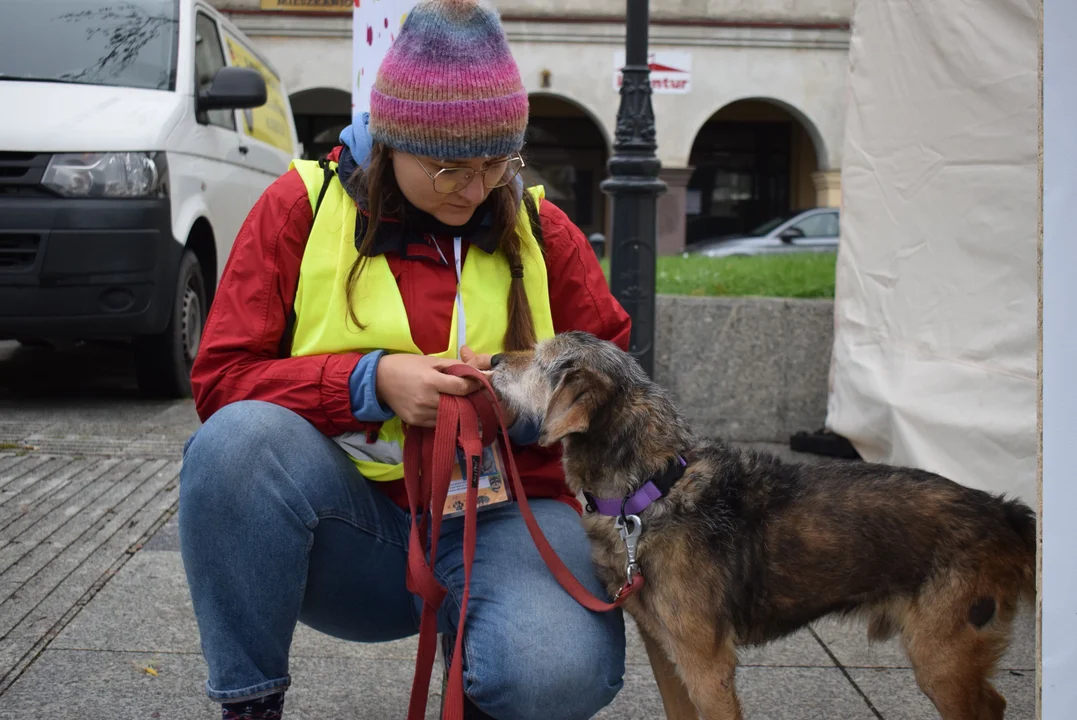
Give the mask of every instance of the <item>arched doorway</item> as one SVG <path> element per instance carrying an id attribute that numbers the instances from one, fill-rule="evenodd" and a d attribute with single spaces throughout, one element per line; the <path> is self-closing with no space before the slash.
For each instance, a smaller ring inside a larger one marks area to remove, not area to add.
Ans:
<path id="1" fill-rule="evenodd" d="M 323 156 L 339 143 L 339 134 L 351 121 L 351 97 L 349 93 L 333 88 L 314 88 L 292 94 L 289 98 L 296 125 L 298 140 L 303 145 L 303 159 L 316 159 Z"/>
<path id="2" fill-rule="evenodd" d="M 572 101 L 554 94 L 536 93 L 530 96 L 530 114 L 524 153 L 526 164 L 523 177 L 527 185 L 543 185 L 548 198 L 564 211 L 573 222 L 586 234 L 605 231 L 606 200 L 598 185 L 607 176 L 605 167 L 608 155 L 608 144 L 599 125 L 585 109 Z"/>
<path id="3" fill-rule="evenodd" d="M 767 99 L 747 99 L 732 103 L 720 109 L 700 129 L 694 141 L 689 164 L 694 168 L 687 190 L 686 240 L 688 244 L 727 235 L 746 232 L 778 217 L 816 206 L 816 193 L 812 177 L 819 168 L 819 157 L 826 157 L 821 138 L 811 123 L 796 110 Z"/>

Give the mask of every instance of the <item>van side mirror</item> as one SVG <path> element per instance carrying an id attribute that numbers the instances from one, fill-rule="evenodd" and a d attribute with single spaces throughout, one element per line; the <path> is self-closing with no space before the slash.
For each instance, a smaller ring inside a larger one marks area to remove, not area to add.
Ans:
<path id="1" fill-rule="evenodd" d="M 221 109 L 243 109 L 259 107 L 267 103 L 267 88 L 263 76 L 255 69 L 236 67 L 222 67 L 215 75 L 208 91 L 199 94 L 197 100 L 197 108 L 199 112 Z"/>
<path id="2" fill-rule="evenodd" d="M 778 236 L 783 243 L 791 243 L 795 240 L 805 236 L 803 231 L 795 227 L 790 227 L 782 231 Z"/>

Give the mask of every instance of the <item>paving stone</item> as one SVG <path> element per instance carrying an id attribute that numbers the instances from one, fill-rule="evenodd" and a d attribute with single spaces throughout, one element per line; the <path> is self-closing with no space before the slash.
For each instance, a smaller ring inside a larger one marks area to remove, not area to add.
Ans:
<path id="1" fill-rule="evenodd" d="M 175 506 L 179 492 L 174 481 L 178 466 L 168 468 L 160 469 L 126 497 L 124 505 L 109 517 L 94 524 L 32 576 L 0 605 L 0 628 L 7 643 L 1 658 L 6 664 L 0 667 L 0 693 L 29 664 L 62 627 L 129 557 L 133 544 L 149 533 L 154 524 Z M 149 463 L 150 468 L 161 463 Z"/>
<path id="2" fill-rule="evenodd" d="M 144 653 L 104 653 L 49 649 L 0 697 L 0 720 L 27 720 L 31 718 L 79 718 L 83 720 L 145 720 L 149 718 L 176 720 L 219 720 L 220 710 L 200 692 L 198 677 L 205 679 L 201 657 Z M 142 670 L 152 664 L 158 674 L 154 676 Z"/>
<path id="3" fill-rule="evenodd" d="M 836 668 L 806 668 L 740 667 L 737 672 L 737 690 L 746 717 L 750 720 L 875 720 L 873 713 L 855 689 Z M 626 673 L 625 686 L 612 703 L 596 716 L 596 720 L 616 720 L 620 718 L 635 720 L 652 720 L 665 717 L 661 699 L 649 665 L 630 665 Z"/>
<path id="4" fill-rule="evenodd" d="M 144 550 L 149 551 L 167 551 L 180 552 L 179 538 L 178 513 L 172 515 L 168 520 L 154 535 L 145 545 Z"/>
<path id="5" fill-rule="evenodd" d="M 0 345 L 0 566 L 16 557 L 12 572 L 0 575 L 0 720 L 49 717 L 101 720 L 119 718 L 219 718 L 217 706 L 204 698 L 205 668 L 179 553 L 175 483 L 162 477 L 122 494 L 116 469 L 142 468 L 146 458 L 168 458 L 167 472 L 175 474 L 184 441 L 200 425 L 191 401 L 148 401 L 138 396 L 125 351 L 42 354 Z M 294 684 L 287 703 L 287 718 L 404 718 L 414 668 L 415 638 L 374 645 L 340 641 L 300 625 L 294 639 L 291 668 Z M 763 648 L 741 650 L 737 682 L 748 720 L 873 719 L 869 707 L 811 634 L 801 633 Z M 770 393 L 790 371 L 765 359 L 770 342 L 736 340 L 747 316 L 739 310 L 709 317 L 751 356 L 763 358 L 750 377 L 774 382 L 752 383 L 720 403 L 687 407 L 715 431 L 734 431 L 741 406 L 753 402 L 775 418 L 739 428 L 761 438 L 784 422 L 801 428 L 812 406 L 811 398 L 776 398 Z M 880 647 L 869 655 L 863 626 L 822 625 L 818 631 L 841 661 L 879 663 L 882 670 L 854 666 L 847 671 L 886 718 L 937 718 L 937 713 L 916 687 L 910 671 L 887 663 L 907 664 L 899 648 Z M 642 644 L 629 621 L 626 685 L 612 705 L 597 716 L 605 720 L 662 718 L 662 705 Z M 995 683 L 1011 702 L 1007 718 L 1030 718 L 1035 696 L 1035 673 L 1006 670 Z M 1034 620 L 1026 613 L 1016 623 L 1014 644 L 1002 664 L 1015 668 L 1034 666 Z M 45 382 L 74 359 L 87 362 L 90 379 Z M 816 456 L 792 454 L 784 444 L 751 444 L 789 459 L 819 461 Z M 131 546 L 167 515 L 169 519 L 139 552 Z M 440 687 L 435 677 L 428 717 L 436 718 Z M 693 382 L 682 378 L 673 390 L 691 399 Z M 724 359 L 728 377 L 746 377 Z M 14 540 L 30 547 L 7 551 Z M 107 506 L 118 512 L 96 514 Z M 144 672 L 151 663 L 158 676 Z"/>
<path id="6" fill-rule="evenodd" d="M 911 668 L 910 663 L 900 645 L 900 641 L 895 639 L 882 643 L 868 644 L 866 626 L 861 623 L 825 619 L 814 624 L 813 628 L 843 666 L 854 667 Z M 1035 645 L 1035 619 L 1034 608 L 1023 604 L 1014 621 L 1010 647 L 998 665 L 1002 669 L 1035 669 L 1036 650 Z"/>
<path id="7" fill-rule="evenodd" d="M 865 623 L 853 620 L 842 620 L 830 618 L 825 618 L 813 624 L 813 629 L 834 655 L 840 664 L 847 667 L 882 667 L 909 668 L 910 664 L 897 639 L 881 643 L 869 643 L 867 637 L 867 627 Z"/>
<path id="8" fill-rule="evenodd" d="M 28 504 L 24 507 L 21 503 L 0 508 L 0 548 L 10 543 L 34 542 L 26 533 L 32 534 L 36 531 L 46 532 L 50 522 L 60 522 L 65 518 L 53 514 L 87 488 L 95 489 L 99 479 L 112 471 L 120 463 L 120 459 L 102 459 L 90 460 L 72 460 L 75 472 L 71 477 L 64 476 L 51 478 L 33 489 L 23 500 Z M 119 471 L 126 473 L 137 467 L 142 461 L 133 461 Z"/>
<path id="9" fill-rule="evenodd" d="M 129 440 L 106 437 L 80 437 L 76 436 L 60 437 L 50 437 L 32 436 L 27 440 L 39 451 L 49 453 L 64 454 L 76 456 L 99 455 L 111 456 L 124 455 L 127 447 L 131 444 Z"/>
<path id="10" fill-rule="evenodd" d="M 16 524 L 18 520 L 34 516 L 36 510 L 38 518 L 42 509 L 50 505 L 50 501 L 58 495 L 63 496 L 62 492 L 76 476 L 88 470 L 97 464 L 92 461 L 67 458 L 57 458 L 58 466 L 47 464 L 17 480 L 6 484 L 0 492 L 0 545 L 16 539 L 20 530 Z"/>
<path id="11" fill-rule="evenodd" d="M 37 452 L 82 456 L 113 456 L 120 455 L 146 458 L 159 457 L 178 459 L 182 452 L 183 444 L 191 432 L 185 428 L 169 430 L 156 424 L 157 417 L 153 417 L 142 423 L 126 420 L 112 420 L 108 422 L 58 423 L 38 432 L 24 436 L 25 442 Z"/>
<path id="12" fill-rule="evenodd" d="M 33 435 L 44 434 L 56 434 L 66 428 L 78 428 L 87 424 L 113 422 L 119 417 L 133 424 L 154 418 L 170 407 L 169 401 L 154 401 L 141 399 L 135 394 L 104 394 L 87 398 L 83 395 L 58 392 L 54 396 L 35 397 L 32 401 L 20 399 L 13 402 L 0 396 L 0 411 L 9 417 L 17 410 L 19 420 Z"/>
<path id="13" fill-rule="evenodd" d="M 16 582 L 10 582 L 0 581 L 0 602 L 4 602 L 9 598 L 17 594 L 22 587 L 24 583 Z"/>
<path id="14" fill-rule="evenodd" d="M 167 476 L 152 483 L 148 482 L 131 495 L 130 502 L 112 516 L 87 530 L 77 543 L 72 543 L 45 568 L 22 586 L 18 592 L 24 599 L 18 603 L 0 605 L 0 627 L 7 627 L 11 616 L 17 616 L 27 602 L 41 598 L 44 606 L 55 601 L 58 590 L 74 584 L 72 591 L 88 589 L 113 563 L 134 553 L 133 545 L 149 530 L 155 521 L 175 506 L 179 496 L 175 486 Z M 43 607 L 33 609 L 32 615 L 42 614 Z"/>
<path id="15" fill-rule="evenodd" d="M 19 472 L 16 466 L 24 462 L 28 459 L 29 455 L 26 453 L 3 452 L 0 456 L 0 477 L 6 477 L 9 473 L 13 476 Z"/>
<path id="16" fill-rule="evenodd" d="M 938 718 L 938 713 L 931 702 L 918 688 L 912 670 L 889 668 L 855 668 L 849 670 L 850 676 L 886 720 L 922 720 L 926 718 Z M 1007 699 L 1006 720 L 1032 720 L 1035 716 L 1035 700 L 1036 688 L 1034 672 L 1011 671 L 1005 670 L 991 680 L 997 690 Z"/>
<path id="17" fill-rule="evenodd" d="M 594 720 L 652 720 L 665 717 L 661 698 L 649 664 L 627 664 L 623 688 L 608 706 L 594 716 Z"/>
<path id="18" fill-rule="evenodd" d="M 811 667 L 834 667 L 834 663 L 818 641 L 806 630 L 804 630 L 761 647 L 741 648 L 738 653 L 741 666 Z"/>
<path id="19" fill-rule="evenodd" d="M 1013 623 L 1010 646 L 999 662 L 999 668 L 1007 670 L 1026 670 L 1034 673 L 1036 666 L 1036 625 L 1035 608 L 1030 605 L 1022 605 Z"/>
<path id="20" fill-rule="evenodd" d="M 738 669 L 737 684 L 746 718 L 785 720 L 875 720 L 875 716 L 861 696 L 837 668 L 779 668 L 747 667 Z"/>
<path id="21" fill-rule="evenodd" d="M 120 572 L 116 574 L 57 637 L 49 647 L 57 649 L 69 649 L 183 653 L 199 654 L 198 634 L 180 556 L 176 553 L 142 551 L 135 554 Z"/>
<path id="22" fill-rule="evenodd" d="M 73 462 L 70 458 L 61 456 L 40 455 L 31 457 L 32 462 L 27 464 L 17 472 L 6 472 L 0 471 L 0 506 L 16 497 L 25 490 L 34 486 L 44 479 Z"/>
<path id="23" fill-rule="evenodd" d="M 4 460 L 18 460 L 24 457 L 34 449 L 25 441 L 26 436 L 40 428 L 47 427 L 47 423 L 29 423 L 22 421 L 11 422 L 3 421 L 0 425 L 0 449 L 4 450 L 6 454 Z M 15 463 L 7 462 L 0 462 L 0 473 L 5 467 Z"/>
<path id="24" fill-rule="evenodd" d="M 159 473 L 165 465 L 165 461 L 148 461 L 139 460 L 117 466 L 115 471 L 97 480 L 61 507 L 54 510 L 17 537 L 21 542 L 0 547 L 0 580 L 27 580 L 38 572 L 54 558 L 70 547 L 99 522 L 108 522 L 125 504 L 128 498 Z"/>
<path id="25" fill-rule="evenodd" d="M 781 666 L 834 667 L 833 662 L 819 643 L 809 632 L 803 631 L 761 647 L 745 647 L 738 649 L 739 666 Z M 630 616 L 626 615 L 626 657 L 628 663 L 649 664 L 647 653 L 635 623 Z"/>
<path id="26" fill-rule="evenodd" d="M 24 461 L 10 469 L 0 471 L 0 489 L 5 489 L 12 484 L 25 482 L 25 478 L 38 476 L 43 467 L 56 462 L 57 458 L 47 455 L 40 455 L 30 454 Z"/>
<path id="27" fill-rule="evenodd" d="M 126 651 L 200 653 L 198 630 L 180 555 L 175 552 L 163 552 L 144 549 L 135 555 L 53 642 L 52 648 Z M 387 659 L 414 660 L 417 644 L 415 638 L 385 643 L 354 643 L 333 638 L 300 624 L 293 639 L 291 657 L 313 657 L 365 659 L 375 663 Z"/>
<path id="28" fill-rule="evenodd" d="M 182 452 L 186 437 L 178 438 L 173 438 L 162 436 L 144 436 L 129 444 L 124 450 L 124 454 L 130 456 L 164 458 L 179 460 L 182 458 Z"/>
<path id="29" fill-rule="evenodd" d="M 50 649 L 9 690 L 0 702 L 0 718 L 69 717 L 70 708 L 79 707 L 79 717 L 88 720 L 142 720 L 149 717 L 189 720 L 214 718 L 215 706 L 203 697 L 204 663 L 197 654 L 131 653 Z M 295 658 L 290 667 L 293 684 L 286 701 L 287 718 L 380 720 L 405 717 L 413 667 L 411 660 L 326 658 Z M 816 720 L 838 718 L 845 720 L 869 720 L 873 717 L 866 704 L 837 670 L 802 668 L 742 668 L 738 673 L 738 689 L 748 718 L 780 720 Z M 611 705 L 595 716 L 597 720 L 649 720 L 662 717 L 661 699 L 648 666 L 629 665 L 624 688 Z M 428 708 L 428 717 L 436 717 L 436 691 Z M 108 693 L 86 692 L 90 687 L 108 688 Z M 151 665 L 158 675 L 152 676 L 143 669 Z"/>
<path id="30" fill-rule="evenodd" d="M 76 707 L 79 720 L 212 720 L 220 717 L 219 707 L 204 697 L 205 666 L 201 656 L 186 654 L 105 652 L 49 649 L 0 699 L 0 720 L 24 720 L 41 717 L 72 718 Z M 298 658 L 291 662 L 292 689 L 288 692 L 285 707 L 287 720 L 384 720 L 406 717 L 413 665 L 409 660 L 385 660 L 375 663 L 356 659 Z M 433 692 L 427 718 L 437 718 L 437 694 Z M 151 665 L 157 674 L 152 676 L 144 670 Z"/>

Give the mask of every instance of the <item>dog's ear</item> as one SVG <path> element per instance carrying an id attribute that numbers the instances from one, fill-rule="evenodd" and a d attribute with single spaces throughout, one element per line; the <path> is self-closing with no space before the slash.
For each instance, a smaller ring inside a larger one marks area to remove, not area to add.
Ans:
<path id="1" fill-rule="evenodd" d="M 595 395 L 598 390 L 597 379 L 582 371 L 567 372 L 552 394 L 544 418 L 538 444 L 545 447 L 555 444 L 570 434 L 585 432 L 589 427 L 595 404 Z"/>

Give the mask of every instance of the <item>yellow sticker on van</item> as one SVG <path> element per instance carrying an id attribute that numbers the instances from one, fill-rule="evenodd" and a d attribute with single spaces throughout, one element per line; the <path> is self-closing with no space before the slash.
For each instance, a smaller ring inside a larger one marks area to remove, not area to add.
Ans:
<path id="1" fill-rule="evenodd" d="M 291 155 L 295 152 L 293 145 L 289 121 L 289 110 L 288 101 L 283 95 L 278 77 L 261 61 L 236 40 L 226 34 L 226 39 L 233 66 L 253 68 L 264 77 L 267 90 L 267 103 L 261 107 L 243 110 L 243 129 L 248 136 L 273 146 Z"/>

